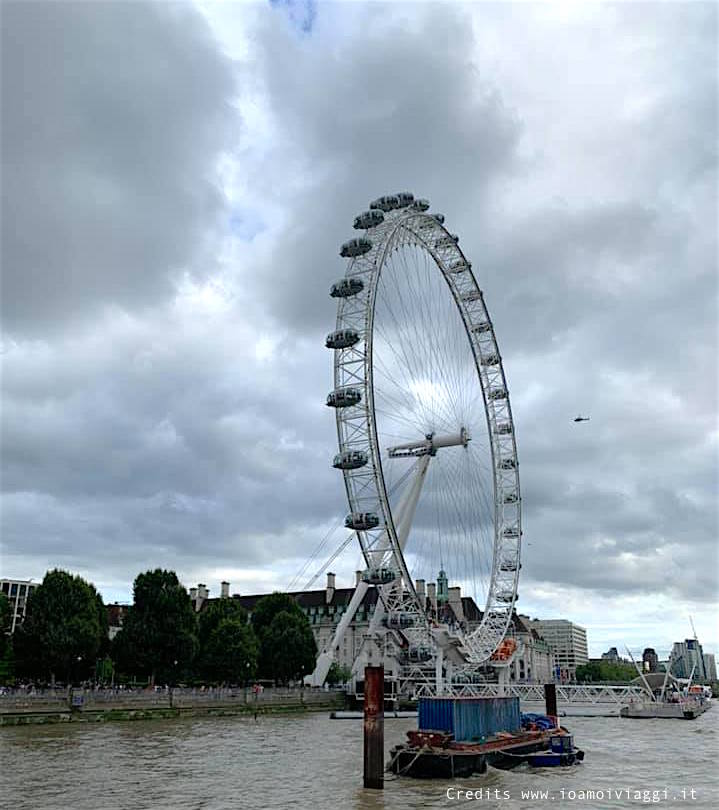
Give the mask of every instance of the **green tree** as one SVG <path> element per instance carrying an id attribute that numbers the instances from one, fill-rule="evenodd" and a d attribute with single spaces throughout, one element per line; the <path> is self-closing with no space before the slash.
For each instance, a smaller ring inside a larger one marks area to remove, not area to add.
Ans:
<path id="1" fill-rule="evenodd" d="M 109 655 L 107 655 L 97 661 L 96 670 L 96 674 L 95 676 L 97 681 L 104 684 L 108 684 L 112 682 L 114 675 L 114 664 Z"/>
<path id="2" fill-rule="evenodd" d="M 600 672 L 598 662 L 590 662 L 586 664 L 577 666 L 576 669 L 575 675 L 577 682 L 581 683 L 586 682 L 596 682 L 600 680 Z"/>
<path id="3" fill-rule="evenodd" d="M 251 617 L 252 625 L 259 640 L 263 633 L 270 625 L 277 614 L 283 611 L 292 614 L 304 615 L 301 609 L 293 597 L 285 593 L 275 592 L 259 599 L 255 606 Z"/>
<path id="4" fill-rule="evenodd" d="M 34 678 L 50 678 L 53 682 L 58 675 L 68 681 L 85 678 L 94 670 L 96 660 L 105 643 L 107 623 L 104 605 L 94 586 L 80 577 L 61 570 L 56 569 L 47 573 L 42 582 L 28 598 L 24 622 L 15 632 L 14 646 L 17 668 L 22 674 Z"/>
<path id="5" fill-rule="evenodd" d="M 209 678 L 220 682 L 236 684 L 254 678 L 257 669 L 258 645 L 252 628 L 246 621 L 230 618 L 226 618 L 221 620 L 211 633 L 205 645 L 201 662 L 201 671 Z"/>
<path id="6" fill-rule="evenodd" d="M 0 646 L 9 638 L 11 629 L 11 605 L 6 595 L 0 592 Z"/>
<path id="7" fill-rule="evenodd" d="M 199 651 L 195 668 L 198 673 L 209 680 L 238 683 L 254 677 L 256 673 L 258 646 L 253 629 L 248 623 L 247 613 L 236 599 L 223 598 L 209 602 L 199 615 L 198 628 Z"/>
<path id="8" fill-rule="evenodd" d="M 301 613 L 281 611 L 274 616 L 268 628 L 264 628 L 260 641 L 260 654 L 261 670 L 266 676 L 284 683 L 292 679 L 297 679 L 311 672 L 314 668 L 317 649 L 313 634 L 307 618 Z"/>
<path id="9" fill-rule="evenodd" d="M 113 645 L 113 657 L 123 672 L 149 678 L 152 684 L 158 679 L 174 684 L 192 663 L 198 648 L 196 618 L 189 595 L 173 571 L 156 569 L 138 575 L 133 586 L 134 600 Z"/>
<path id="10" fill-rule="evenodd" d="M 285 593 L 275 592 L 259 600 L 252 613 L 252 623 L 259 645 L 259 673 L 264 677 L 282 681 L 299 678 L 304 674 L 309 674 L 314 668 L 317 649 L 309 621 L 293 597 Z"/>
<path id="11" fill-rule="evenodd" d="M 592 682 L 594 683 L 615 681 L 626 682 L 631 680 L 638 675 L 633 665 L 625 662 L 614 662 L 602 660 L 590 660 L 588 664 L 578 666 L 576 670 L 576 678 L 577 682 Z"/>
<path id="12" fill-rule="evenodd" d="M 0 684 L 3 685 L 10 683 L 13 678 L 13 649 L 11 632 L 11 606 L 9 601 L 5 594 L 0 593 Z"/>
<path id="13" fill-rule="evenodd" d="M 200 656 L 211 635 L 223 619 L 232 619 L 248 623 L 248 614 L 237 599 L 231 598 L 221 598 L 206 602 L 198 617 L 198 639 L 200 647 Z"/>
<path id="14" fill-rule="evenodd" d="M 328 672 L 326 679 L 327 684 L 331 686 L 347 683 L 350 679 L 352 674 L 350 669 L 344 666 L 340 666 L 337 662 L 333 662 Z"/>

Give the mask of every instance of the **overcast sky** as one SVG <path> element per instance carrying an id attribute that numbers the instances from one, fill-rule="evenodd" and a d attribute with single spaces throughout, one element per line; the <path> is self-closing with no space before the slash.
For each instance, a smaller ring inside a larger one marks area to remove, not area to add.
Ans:
<path id="1" fill-rule="evenodd" d="M 323 338 L 335 321 L 328 286 L 345 272 L 337 247 L 352 235 L 351 219 L 378 195 L 409 188 L 445 214 L 479 276 L 502 350 L 517 428 L 526 529 L 518 609 L 534 616 L 569 618 L 588 627 L 591 654 L 624 644 L 666 652 L 673 641 L 690 635 L 690 613 L 707 650 L 717 650 L 718 530 L 717 7 L 714 3 L 603 5 L 287 3 L 2 3 L 2 576 L 41 579 L 48 568 L 60 566 L 93 580 L 107 600 L 129 600 L 135 574 L 150 567 L 174 568 L 187 585 L 231 580 L 233 593 L 285 588 L 346 509 L 342 477 L 329 467 L 336 443 L 333 415 L 323 404 L 332 376 Z M 334 565 L 344 585 L 359 562 L 355 546 Z M 344 538 L 336 531 L 325 556 Z"/>

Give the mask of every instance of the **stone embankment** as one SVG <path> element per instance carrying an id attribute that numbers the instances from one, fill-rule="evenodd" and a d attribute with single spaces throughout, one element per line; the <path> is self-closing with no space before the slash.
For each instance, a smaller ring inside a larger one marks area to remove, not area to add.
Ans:
<path id="1" fill-rule="evenodd" d="M 267 688 L 260 692 L 252 689 L 175 689 L 149 690 L 75 689 L 68 690 L 11 691 L 0 695 L 0 727 L 40 723 L 79 722 L 98 722 L 179 717 L 214 716 L 333 710 L 344 706 L 344 693 L 335 691 Z"/>

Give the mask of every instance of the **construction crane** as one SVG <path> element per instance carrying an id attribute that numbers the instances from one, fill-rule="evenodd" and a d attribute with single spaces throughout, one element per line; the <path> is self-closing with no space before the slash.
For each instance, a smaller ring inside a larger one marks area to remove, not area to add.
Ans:
<path id="1" fill-rule="evenodd" d="M 689 614 L 689 618 L 693 634 L 694 640 L 696 643 L 696 654 L 700 667 L 702 674 L 704 680 L 706 680 L 706 669 L 704 661 L 703 655 L 700 651 L 700 647 L 695 627 L 692 616 Z"/>

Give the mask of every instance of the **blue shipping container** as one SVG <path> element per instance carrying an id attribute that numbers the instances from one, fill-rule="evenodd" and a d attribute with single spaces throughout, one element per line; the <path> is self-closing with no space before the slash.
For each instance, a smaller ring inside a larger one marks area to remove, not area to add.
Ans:
<path id="1" fill-rule="evenodd" d="M 430 730 L 435 731 L 454 732 L 453 714 L 453 699 L 443 698 L 420 698 L 418 716 L 418 726 L 419 730 L 427 731 Z"/>
<path id="2" fill-rule="evenodd" d="M 451 732 L 457 742 L 469 742 L 483 740 L 493 736 L 498 732 L 517 732 L 521 729 L 519 697 L 498 697 L 496 698 L 420 698 L 419 715 L 419 729 Z"/>

